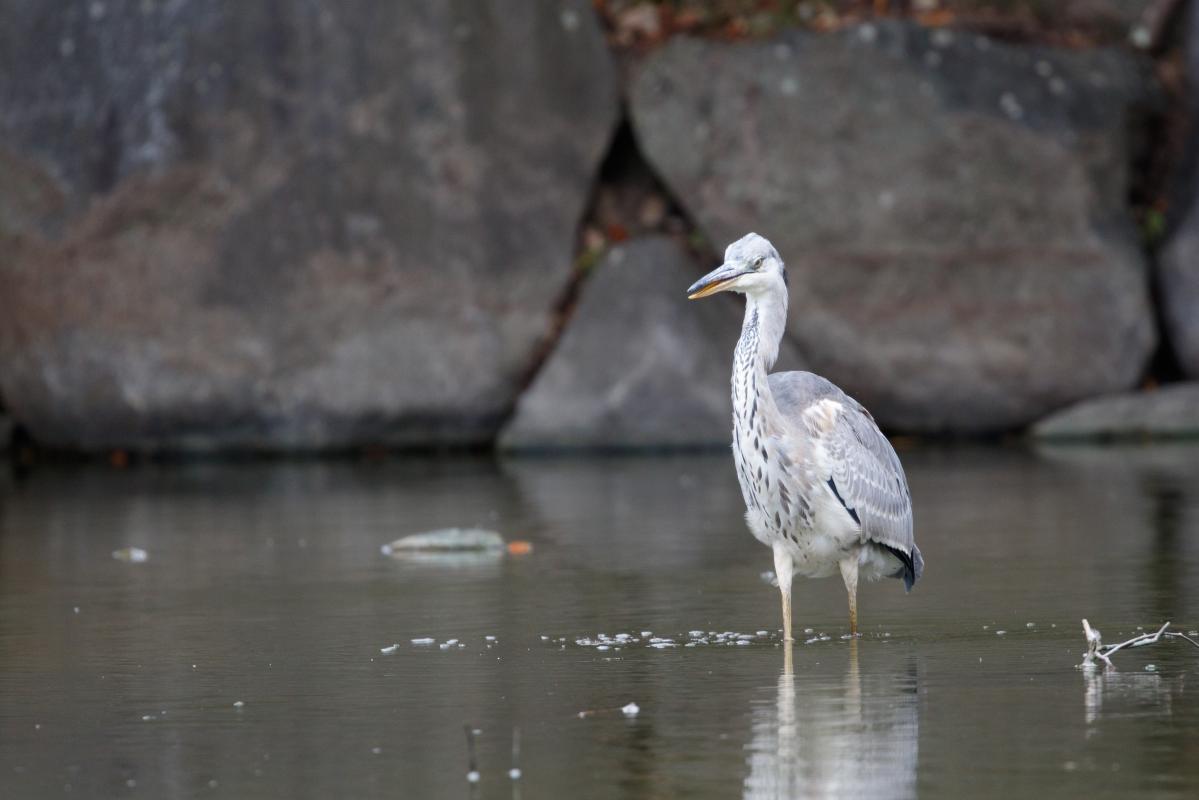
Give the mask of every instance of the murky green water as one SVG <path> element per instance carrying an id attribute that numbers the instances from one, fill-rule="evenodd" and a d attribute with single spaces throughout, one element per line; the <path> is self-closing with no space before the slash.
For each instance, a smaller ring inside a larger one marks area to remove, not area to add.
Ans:
<path id="1" fill-rule="evenodd" d="M 465 460 L 178 466 L 117 471 L 102 467 L 47 468 L 0 479 L 0 797 L 471 797 L 464 724 L 478 728 L 479 797 L 1195 797 L 1199 792 L 1199 651 L 1175 642 L 1117 655 L 1118 673 L 1088 675 L 1075 668 L 1083 648 L 1079 619 L 1086 615 L 1109 639 L 1170 619 L 1183 630 L 1199 626 L 1199 448 L 903 451 L 915 500 L 918 540 L 927 560 L 926 578 L 909 597 L 895 580 L 864 586 L 860 600 L 865 637 L 847 643 L 844 590 L 836 580 L 797 582 L 796 624 L 832 638 L 795 647 L 793 675 L 784 675 L 784 651 L 770 637 L 744 645 L 650 648 L 645 641 L 604 650 L 575 644 L 576 638 L 646 631 L 685 643 L 691 630 L 753 632 L 779 625 L 778 594 L 759 578 L 771 559 L 742 526 L 740 500 L 728 455 L 617 459 Z M 448 525 L 483 525 L 535 543 L 535 553 L 519 558 L 399 562 L 382 556 L 380 545 L 403 534 Z M 119 563 L 109 553 L 133 544 L 150 552 L 145 564 Z M 521 728 L 520 782 L 510 781 L 512 727 Z M 642 709 L 634 719 L 615 710 L 632 700 Z"/>

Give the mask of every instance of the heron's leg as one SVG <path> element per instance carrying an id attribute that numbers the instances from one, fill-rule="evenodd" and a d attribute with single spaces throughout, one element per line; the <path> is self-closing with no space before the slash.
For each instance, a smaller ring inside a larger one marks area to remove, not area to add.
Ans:
<path id="1" fill-rule="evenodd" d="M 850 616 L 851 635 L 857 636 L 857 593 L 859 570 L 859 563 L 858 554 L 856 551 L 852 556 L 841 561 L 839 565 L 848 595 L 849 610 Z"/>
<path id="2" fill-rule="evenodd" d="M 775 573 L 778 580 L 781 594 L 784 632 L 784 641 L 788 642 L 792 641 L 791 598 L 791 591 L 794 568 L 794 563 L 790 554 L 781 542 L 776 542 L 773 547 Z"/>

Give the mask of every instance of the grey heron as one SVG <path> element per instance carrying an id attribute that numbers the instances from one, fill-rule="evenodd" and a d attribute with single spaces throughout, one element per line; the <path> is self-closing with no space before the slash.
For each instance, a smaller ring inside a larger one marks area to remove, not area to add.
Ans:
<path id="1" fill-rule="evenodd" d="M 806 371 L 771 373 L 786 326 L 788 293 L 785 265 L 771 242 L 752 232 L 727 247 L 723 264 L 693 284 L 687 291 L 690 300 L 729 290 L 745 295 L 745 316 L 732 367 L 733 451 L 736 471 L 747 509 L 746 521 L 755 538 L 772 548 L 781 597 L 785 640 L 791 641 L 791 592 L 793 576 L 824 577 L 840 572 L 848 594 L 851 634 L 857 635 L 857 590 L 859 578 L 901 577 L 908 591 L 921 576 L 924 562 L 914 540 L 911 498 L 901 462 L 867 410 L 828 380 Z"/>

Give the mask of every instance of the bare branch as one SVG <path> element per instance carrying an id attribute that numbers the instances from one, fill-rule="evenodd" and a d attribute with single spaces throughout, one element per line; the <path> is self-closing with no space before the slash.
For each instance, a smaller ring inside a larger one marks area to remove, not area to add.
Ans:
<path id="1" fill-rule="evenodd" d="M 1109 657 L 1122 649 L 1140 647 L 1153 644 L 1164 639 L 1181 638 L 1199 648 L 1199 642 L 1184 634 L 1167 630 L 1171 624 L 1168 620 L 1155 632 L 1141 634 L 1121 643 L 1110 645 L 1104 645 L 1099 630 L 1091 626 L 1085 617 L 1082 621 L 1087 643 L 1087 650 L 1083 657 L 1083 666 L 1094 666 L 1097 660 L 1103 661 L 1106 666 L 1115 668 Z"/>

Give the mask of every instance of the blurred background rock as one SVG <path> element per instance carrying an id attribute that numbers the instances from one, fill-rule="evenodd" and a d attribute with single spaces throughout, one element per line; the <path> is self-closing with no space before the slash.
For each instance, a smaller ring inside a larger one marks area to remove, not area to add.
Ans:
<path id="1" fill-rule="evenodd" d="M 1191 114 L 1199 72 L 1199 23 L 1178 0 L 964 1 L 558 0 L 551 2 L 234 4 L 212 0 L 99 0 L 57 3 L 0 2 L 0 445 L 88 451 L 300 452 L 382 447 L 643 448 L 716 445 L 728 440 L 727 368 L 740 317 L 736 302 L 687 306 L 682 293 L 731 240 L 752 229 L 776 242 L 791 271 L 792 316 L 783 368 L 810 367 L 844 386 L 893 434 L 988 435 L 1018 432 L 1072 405 L 1121 394 L 1097 436 L 1193 435 L 1190 391 L 1154 405 L 1154 387 L 1199 378 L 1199 173 Z M 1169 406 L 1171 425 L 1145 424 L 1158 406 Z"/>

